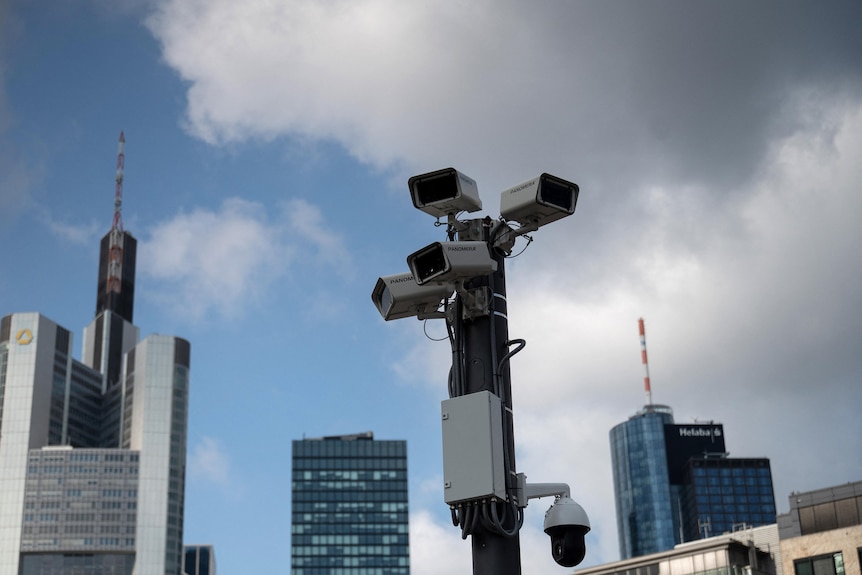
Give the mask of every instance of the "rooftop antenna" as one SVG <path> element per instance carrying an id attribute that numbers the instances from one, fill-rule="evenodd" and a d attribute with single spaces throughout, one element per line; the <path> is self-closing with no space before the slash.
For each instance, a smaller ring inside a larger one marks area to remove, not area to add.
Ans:
<path id="1" fill-rule="evenodd" d="M 121 212 L 122 208 L 122 190 L 124 166 L 124 154 L 125 138 L 122 130 L 119 137 L 118 149 L 113 224 L 110 232 L 107 288 L 108 292 L 120 293 L 121 289 L 123 250 L 123 235 L 124 235 Z"/>
<path id="2" fill-rule="evenodd" d="M 638 319 L 638 321 L 642 361 L 644 368 L 645 375 L 644 376 L 644 389 L 646 396 L 647 406 L 652 406 L 652 400 L 650 382 L 645 335 L 645 327 L 643 318 Z"/>

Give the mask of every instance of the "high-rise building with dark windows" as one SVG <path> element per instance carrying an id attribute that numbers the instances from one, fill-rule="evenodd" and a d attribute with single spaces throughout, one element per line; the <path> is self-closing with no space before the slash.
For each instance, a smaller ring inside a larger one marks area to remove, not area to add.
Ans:
<path id="1" fill-rule="evenodd" d="M 730 459 L 725 446 L 723 425 L 711 422 L 682 425 L 675 424 L 671 407 L 653 403 L 649 373 L 644 319 L 638 320 L 647 405 L 626 421 L 615 426 L 610 432 L 611 455 L 620 553 L 622 560 L 670 550 L 677 544 L 718 535 L 744 527 L 757 527 L 775 522 L 775 507 L 769 459 Z"/>
<path id="2" fill-rule="evenodd" d="M 292 502 L 291 575 L 409 575 L 408 496 L 406 441 L 400 440 L 375 440 L 370 433 L 297 440 L 292 444 Z"/>
<path id="3" fill-rule="evenodd" d="M 217 575 L 214 548 L 210 545 L 187 545 L 184 549 L 184 575 Z"/>
<path id="4" fill-rule="evenodd" d="M 616 511 L 621 558 L 626 559 L 668 550 L 679 543 L 701 539 L 747 527 L 757 527 L 775 522 L 775 501 L 769 460 L 764 458 L 730 458 L 725 447 L 723 425 L 714 423 L 681 425 L 674 423 L 672 409 L 663 405 L 649 404 L 626 421 L 614 427 L 610 433 Z"/>
<path id="5" fill-rule="evenodd" d="M 681 536 L 685 542 L 735 531 L 745 528 L 771 524 L 775 522 L 776 514 L 773 485 L 769 460 L 764 458 L 694 457 L 687 462 L 685 475 L 681 488 L 682 523 Z"/>
<path id="6" fill-rule="evenodd" d="M 183 521 L 190 356 L 190 342 L 174 336 L 152 335 L 142 339 L 132 319 L 136 243 L 130 234 L 123 232 L 119 215 L 123 139 L 121 134 L 114 226 L 102 244 L 99 271 L 96 317 L 84 331 L 81 362 L 73 357 L 73 333 L 38 313 L 16 313 L 0 318 L 0 575 L 182 575 Z"/>
<path id="7" fill-rule="evenodd" d="M 627 558 L 672 548 L 674 544 L 674 524 L 664 431 L 664 425 L 673 423 L 672 411 L 667 406 L 653 405 L 651 409 L 644 409 L 624 423 L 613 428 L 610 433 L 615 498 L 621 558 Z"/>

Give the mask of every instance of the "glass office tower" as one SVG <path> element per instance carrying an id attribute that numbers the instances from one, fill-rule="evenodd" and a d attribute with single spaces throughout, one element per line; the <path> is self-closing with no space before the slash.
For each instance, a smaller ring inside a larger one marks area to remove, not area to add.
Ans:
<path id="1" fill-rule="evenodd" d="M 72 333 L 39 313 L 14 313 L 0 318 L 0 575 L 181 575 L 190 355 L 189 341 L 168 335 L 151 335 L 143 339 L 132 321 L 137 240 L 117 226 L 118 215 L 115 211 L 115 226 L 101 242 L 96 316 L 84 332 L 81 361 L 74 359 Z"/>
<path id="2" fill-rule="evenodd" d="M 185 575 L 217 575 L 214 549 L 212 545 L 187 545 L 184 549 L 184 571 Z"/>
<path id="3" fill-rule="evenodd" d="M 610 432 L 614 486 L 621 559 L 625 559 L 672 548 L 674 544 L 674 523 L 665 442 L 665 425 L 673 423 L 672 411 L 668 406 L 652 405 L 646 407 L 627 421 L 614 427 Z"/>
<path id="4" fill-rule="evenodd" d="M 375 440 L 371 432 L 362 434 L 338 436 L 292 441 L 292 502 L 291 575 L 409 575 L 408 498 L 406 441 L 400 440 Z"/>
<path id="5" fill-rule="evenodd" d="M 683 535 L 686 541 L 704 538 L 737 530 L 744 526 L 756 526 L 774 523 L 776 519 L 776 511 L 773 485 L 769 460 L 762 458 L 747 459 L 739 458 L 693 458 L 688 463 L 682 500 L 684 524 Z"/>
<path id="6" fill-rule="evenodd" d="M 121 381 L 103 394 L 104 374 L 71 357 L 71 333 L 38 313 L 11 314 L 0 319 L 0 572 L 21 575 L 86 575 L 148 573 L 181 575 L 190 346 L 187 341 L 171 336 L 153 335 L 135 343 L 124 356 Z"/>
<path id="7" fill-rule="evenodd" d="M 621 560 L 672 549 L 678 543 L 700 539 L 746 527 L 754 527 L 775 523 L 774 495 L 769 460 L 764 458 L 729 458 L 725 447 L 723 425 L 714 423 L 680 425 L 674 423 L 671 408 L 661 405 L 647 405 L 627 421 L 616 426 L 610 432 L 614 486 Z"/>

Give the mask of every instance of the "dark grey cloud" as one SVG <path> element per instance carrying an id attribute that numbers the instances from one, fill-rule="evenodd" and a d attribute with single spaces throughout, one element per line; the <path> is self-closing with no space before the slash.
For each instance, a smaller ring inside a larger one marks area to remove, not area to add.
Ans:
<path id="1" fill-rule="evenodd" d="M 829 86 L 820 96 L 829 100 L 837 91 L 859 96 L 862 85 L 862 40 L 854 24 L 862 18 L 860 3 L 758 2 L 689 3 L 669 1 L 644 3 L 573 3 L 568 9 L 568 18 L 554 18 L 552 34 L 562 39 L 555 43 L 568 54 L 571 63 L 592 59 L 594 76 L 580 78 L 588 106 L 599 113 L 584 115 L 602 156 L 630 155 L 642 174 L 648 173 L 716 187 L 727 193 L 749 179 L 756 171 L 772 139 L 798 129 L 801 121 L 791 106 L 799 90 Z M 571 36 L 586 35 L 585 40 L 570 40 L 565 29 L 572 26 Z M 622 117 L 616 117 L 616 107 L 627 111 Z"/>

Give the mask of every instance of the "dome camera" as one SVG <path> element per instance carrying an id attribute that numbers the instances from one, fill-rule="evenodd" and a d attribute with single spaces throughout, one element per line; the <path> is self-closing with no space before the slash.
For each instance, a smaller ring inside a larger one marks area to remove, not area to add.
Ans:
<path id="1" fill-rule="evenodd" d="M 590 530 L 590 524 L 586 513 L 582 507 L 568 496 L 560 496 L 545 514 L 544 531 L 550 536 L 552 555 L 555 562 L 564 567 L 574 567 L 583 561 L 586 551 L 585 536 Z"/>

